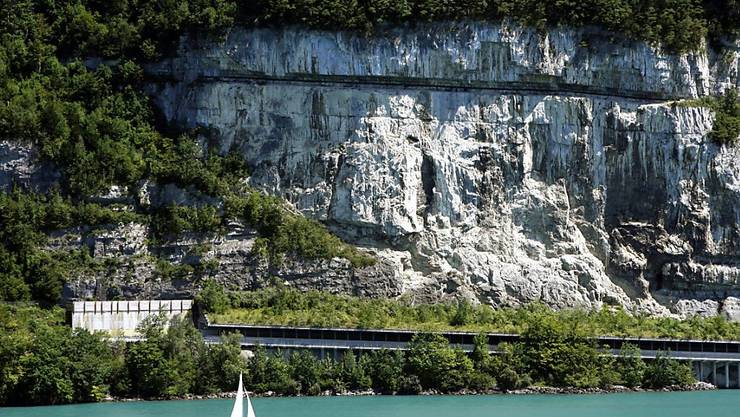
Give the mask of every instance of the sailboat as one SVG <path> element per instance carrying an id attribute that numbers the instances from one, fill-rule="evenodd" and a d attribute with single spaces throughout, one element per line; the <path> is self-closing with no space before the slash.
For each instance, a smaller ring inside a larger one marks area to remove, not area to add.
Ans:
<path id="1" fill-rule="evenodd" d="M 242 378 L 242 374 L 240 374 L 239 379 L 239 383 L 236 397 L 230 417 L 244 417 L 243 413 L 243 409 L 244 397 L 246 396 L 247 409 L 247 413 L 246 417 L 256 417 L 250 400 L 249 395 L 244 392 Z"/>

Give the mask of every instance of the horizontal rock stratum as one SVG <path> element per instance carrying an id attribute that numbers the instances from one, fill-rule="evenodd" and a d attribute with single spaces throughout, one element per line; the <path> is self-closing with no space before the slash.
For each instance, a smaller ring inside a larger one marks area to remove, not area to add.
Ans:
<path id="1" fill-rule="evenodd" d="M 715 145 L 708 138 L 714 116 L 708 108 L 678 106 L 674 101 L 716 93 L 739 86 L 740 48 L 667 56 L 657 48 L 592 29 L 555 29 L 542 33 L 514 25 L 469 23 L 395 28 L 368 35 L 300 29 L 234 29 L 219 43 L 185 37 L 175 57 L 146 68 L 152 80 L 147 90 L 167 119 L 182 128 L 206 127 L 208 144 L 224 152 L 236 148 L 250 163 L 252 186 L 284 198 L 305 215 L 326 222 L 337 235 L 375 254 L 380 261 L 373 267 L 355 270 L 342 260 L 304 262 L 291 259 L 281 266 L 260 266 L 248 255 L 254 235 L 234 233 L 216 243 L 210 255 L 222 261 L 217 279 L 249 287 L 268 273 L 301 287 L 386 297 L 408 294 L 424 301 L 460 296 L 501 307 L 539 300 L 554 307 L 598 307 L 607 304 L 653 313 L 738 315 L 740 290 L 740 148 Z M 83 282 L 69 285 L 75 291 L 85 291 Z"/>

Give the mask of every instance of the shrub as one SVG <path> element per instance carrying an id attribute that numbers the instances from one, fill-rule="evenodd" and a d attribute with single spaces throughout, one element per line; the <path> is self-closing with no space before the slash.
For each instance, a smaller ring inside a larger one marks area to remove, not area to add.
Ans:
<path id="1" fill-rule="evenodd" d="M 714 107 L 716 115 L 710 136 L 716 143 L 731 145 L 735 145 L 740 137 L 740 102 L 738 99 L 738 94 L 737 89 L 729 88 Z"/>
<path id="2" fill-rule="evenodd" d="M 502 343 L 497 346 L 498 354 L 492 358 L 491 368 L 492 373 L 495 377 L 498 388 L 507 391 L 525 388 L 531 384 L 531 378 L 524 372 L 525 367 L 521 344 L 512 345 L 507 343 Z"/>
<path id="3" fill-rule="evenodd" d="M 708 136 L 716 143 L 723 145 L 735 145 L 740 137 L 740 102 L 737 89 L 729 88 L 719 97 L 706 96 L 699 99 L 683 101 L 679 103 L 682 106 L 696 106 L 707 107 L 711 109 L 715 112 L 715 118 L 712 129 Z"/>
<path id="4" fill-rule="evenodd" d="M 621 383 L 628 387 L 637 387 L 642 385 L 647 367 L 644 361 L 641 359 L 639 347 L 632 344 L 626 343 L 622 345 L 617 364 L 617 368 L 621 377 Z"/>
<path id="5" fill-rule="evenodd" d="M 203 286 L 195 298 L 195 302 L 204 312 L 220 314 L 226 311 L 226 310 L 230 305 L 230 301 L 223 288 L 223 287 L 213 280 L 205 280 Z"/>
<path id="6" fill-rule="evenodd" d="M 694 375 L 689 365 L 677 361 L 671 358 L 666 353 L 659 353 L 655 359 L 647 365 L 644 374 L 642 385 L 648 388 L 661 388 L 676 385 L 683 386 L 692 384 L 696 382 Z"/>
<path id="7" fill-rule="evenodd" d="M 442 335 L 423 333 L 414 336 L 409 344 L 409 350 L 407 362 L 407 367 L 410 373 L 418 376 L 422 387 L 439 389 L 443 391 L 452 391 L 466 387 L 468 383 L 468 379 L 473 370 L 473 363 L 460 349 L 451 349 L 447 340 Z"/>
<path id="8" fill-rule="evenodd" d="M 410 381 L 404 380 L 405 375 L 404 371 L 406 359 L 402 352 L 398 351 L 382 351 L 372 351 L 366 354 L 363 354 L 360 360 L 360 365 L 364 370 L 366 374 L 370 377 L 371 385 L 375 390 L 389 394 L 397 392 L 408 393 L 409 385 Z M 418 377 L 412 385 L 418 385 Z"/>

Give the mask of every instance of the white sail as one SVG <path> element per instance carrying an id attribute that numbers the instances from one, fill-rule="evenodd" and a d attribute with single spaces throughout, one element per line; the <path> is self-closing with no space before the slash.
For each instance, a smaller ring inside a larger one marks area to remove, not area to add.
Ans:
<path id="1" fill-rule="evenodd" d="M 238 389 L 235 401 L 230 417 L 243 417 L 243 399 L 244 395 L 242 379 L 242 375 L 240 373 Z M 251 409 L 251 404 L 248 408 Z"/>
<path id="2" fill-rule="evenodd" d="M 248 394 L 246 394 L 247 404 L 247 417 L 256 417 Z"/>

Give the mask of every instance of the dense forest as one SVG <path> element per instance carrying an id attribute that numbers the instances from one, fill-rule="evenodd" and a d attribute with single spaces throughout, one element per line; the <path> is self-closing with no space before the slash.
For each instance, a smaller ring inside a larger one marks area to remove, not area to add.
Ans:
<path id="1" fill-rule="evenodd" d="M 371 389 L 379 393 L 414 394 L 426 391 L 446 393 L 467 390 L 482 392 L 519 389 L 534 385 L 580 388 L 607 388 L 617 384 L 629 387 L 659 388 L 694 383 L 690 367 L 664 356 L 649 362 L 641 360 L 636 346 L 625 346 L 618 357 L 603 355 L 601 347 L 553 319 L 532 319 L 522 334 L 522 343 L 498 346 L 501 354 L 489 355 L 486 337 L 477 337 L 474 351 L 469 354 L 450 344 L 443 336 L 427 333 L 418 334 L 411 342 L 408 351 L 375 351 L 358 356 L 348 354 L 339 359 L 319 359 L 307 351 L 269 353 L 258 347 L 249 358 L 240 354 L 239 335 L 224 336 L 221 344 L 207 345 L 189 318 L 176 319 L 166 328 L 163 319 L 155 316 L 142 324 L 140 330 L 147 340 L 136 343 L 110 343 L 97 334 L 91 334 L 84 330 L 73 330 L 64 324 L 62 309 L 43 310 L 32 307 L 0 305 L 0 405 L 24 405 L 100 401 L 111 395 L 119 397 L 161 398 L 232 391 L 240 373 L 244 373 L 245 383 L 249 390 L 259 393 L 316 395 L 328 392 Z"/>

